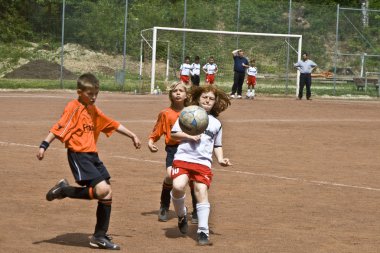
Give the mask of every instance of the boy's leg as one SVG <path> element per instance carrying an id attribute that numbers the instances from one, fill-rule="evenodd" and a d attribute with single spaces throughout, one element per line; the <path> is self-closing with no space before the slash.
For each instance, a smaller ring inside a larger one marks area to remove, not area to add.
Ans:
<path id="1" fill-rule="evenodd" d="M 190 185 L 191 192 L 192 202 L 193 211 L 191 215 L 191 223 L 194 224 L 198 224 L 197 207 L 196 209 L 197 201 L 195 194 L 194 186 L 193 181 L 190 181 L 189 185 Z"/>
<path id="2" fill-rule="evenodd" d="M 120 250 L 120 246 L 112 242 L 107 235 L 107 233 L 109 226 L 111 213 L 112 199 L 112 192 L 110 184 L 108 180 L 104 180 L 94 185 L 95 194 L 98 198 L 98 204 L 97 208 L 96 215 L 97 220 L 94 233 L 90 240 L 90 246 L 106 249 Z"/>
<path id="3" fill-rule="evenodd" d="M 170 193 L 173 187 L 172 180 L 171 178 L 167 176 L 164 180 L 162 186 L 161 197 L 160 208 L 158 216 L 158 220 L 161 221 L 166 222 L 168 219 L 168 212 L 170 205 L 171 196 Z"/>
<path id="4" fill-rule="evenodd" d="M 178 217 L 178 226 L 182 234 L 186 234 L 188 229 L 187 218 L 187 210 L 185 206 L 185 187 L 187 186 L 189 179 L 187 174 L 182 174 L 173 179 L 173 189 L 171 193 L 172 201 L 175 211 Z M 179 168 L 173 168 L 176 170 Z"/>

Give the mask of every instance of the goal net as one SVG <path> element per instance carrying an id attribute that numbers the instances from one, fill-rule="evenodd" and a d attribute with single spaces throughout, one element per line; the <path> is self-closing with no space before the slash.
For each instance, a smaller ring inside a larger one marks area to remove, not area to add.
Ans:
<path id="1" fill-rule="evenodd" d="M 188 29 L 164 27 L 156 27 L 141 31 L 140 66 L 140 77 L 142 86 L 152 93 L 158 88 L 163 91 L 173 82 L 179 80 L 179 70 L 181 65 L 184 61 L 185 56 L 190 56 L 190 64 L 194 62 L 195 56 L 199 56 L 201 68 L 207 63 L 210 56 L 212 55 L 218 68 L 218 72 L 215 78 L 215 84 L 228 92 L 233 82 L 233 64 L 232 51 L 238 48 L 244 49 L 245 57 L 249 60 L 254 59 L 258 70 L 257 79 L 257 90 L 270 93 L 270 89 L 281 89 L 285 92 L 297 93 L 298 87 L 298 74 L 296 70 L 293 66 L 301 57 L 302 35 L 286 34 L 254 33 L 211 30 Z M 201 70 L 201 85 L 205 83 L 205 73 Z M 245 84 L 242 89 L 246 88 Z"/>

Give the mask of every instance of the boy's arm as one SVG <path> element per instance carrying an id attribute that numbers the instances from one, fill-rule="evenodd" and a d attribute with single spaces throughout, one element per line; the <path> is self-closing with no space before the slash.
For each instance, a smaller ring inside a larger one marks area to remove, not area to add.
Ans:
<path id="1" fill-rule="evenodd" d="M 141 143 L 138 137 L 131 131 L 122 125 L 120 124 L 116 131 L 121 134 L 126 136 L 132 139 L 133 142 L 136 149 L 140 149 L 141 145 Z"/>
<path id="2" fill-rule="evenodd" d="M 232 52 L 233 56 L 237 56 L 239 51 L 242 49 L 237 49 L 233 51 Z"/>
<path id="3" fill-rule="evenodd" d="M 224 158 L 223 155 L 223 151 L 222 147 L 215 147 L 214 150 L 215 157 L 216 157 L 220 165 L 225 167 L 227 166 L 231 166 L 232 164 L 229 160 L 228 158 Z"/>
<path id="4" fill-rule="evenodd" d="M 49 147 L 50 143 L 54 141 L 55 137 L 56 136 L 52 133 L 50 131 L 46 138 L 42 142 L 39 148 L 39 150 L 37 154 L 37 158 L 40 160 L 42 160 L 44 158 L 44 154 L 48 147 Z"/>

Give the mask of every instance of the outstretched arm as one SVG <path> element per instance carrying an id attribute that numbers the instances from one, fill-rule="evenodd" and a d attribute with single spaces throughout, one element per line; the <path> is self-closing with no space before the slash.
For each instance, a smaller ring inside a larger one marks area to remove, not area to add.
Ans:
<path id="1" fill-rule="evenodd" d="M 237 49 L 233 51 L 232 52 L 233 56 L 237 56 L 239 51 L 242 49 Z"/>
<path id="2" fill-rule="evenodd" d="M 132 139 L 133 142 L 136 149 L 140 149 L 141 145 L 141 143 L 138 137 L 131 131 L 122 125 L 120 124 L 117 130 L 116 131 L 121 134 L 126 136 Z"/>
<path id="3" fill-rule="evenodd" d="M 44 158 L 44 154 L 48 147 L 49 147 L 50 143 L 54 141 L 55 137 L 55 135 L 53 133 L 49 132 L 49 133 L 42 143 L 41 144 L 38 151 L 37 155 L 37 159 L 42 160 Z"/>
<path id="4" fill-rule="evenodd" d="M 227 166 L 231 166 L 232 164 L 229 160 L 228 158 L 224 158 L 223 154 L 223 150 L 222 147 L 215 147 L 214 150 L 215 157 L 216 157 L 220 165 L 225 167 Z"/>

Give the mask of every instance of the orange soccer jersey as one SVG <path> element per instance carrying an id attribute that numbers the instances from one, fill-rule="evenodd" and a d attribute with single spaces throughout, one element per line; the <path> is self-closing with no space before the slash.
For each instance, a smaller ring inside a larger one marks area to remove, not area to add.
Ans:
<path id="1" fill-rule="evenodd" d="M 176 111 L 169 107 L 163 110 L 159 113 L 158 118 L 155 125 L 153 130 L 149 137 L 151 139 L 155 142 L 159 140 L 162 135 L 165 135 L 165 144 L 168 145 L 177 145 L 180 143 L 177 141 L 175 141 L 170 138 L 171 130 L 171 129 L 178 118 L 179 117 L 180 111 Z"/>
<path id="2" fill-rule="evenodd" d="M 102 132 L 109 136 L 119 127 L 120 123 L 106 116 L 94 105 L 85 106 L 77 100 L 73 100 L 67 104 L 59 121 L 51 128 L 50 132 L 54 134 L 56 138 L 65 143 L 65 146 L 72 151 L 77 152 L 97 152 L 96 142 L 97 142 L 100 132 Z"/>

